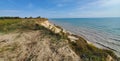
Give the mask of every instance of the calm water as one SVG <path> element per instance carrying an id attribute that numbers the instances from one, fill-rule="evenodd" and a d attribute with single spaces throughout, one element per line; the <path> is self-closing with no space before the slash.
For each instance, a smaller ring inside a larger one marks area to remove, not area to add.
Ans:
<path id="1" fill-rule="evenodd" d="M 118 56 L 120 56 L 120 18 L 56 18 L 52 19 L 49 19 L 51 22 L 63 27 L 64 28 L 67 30 L 72 32 L 78 35 L 82 35 L 84 37 L 88 40 L 94 43 L 99 44 L 103 46 L 107 47 L 113 50 L 117 53 Z"/>

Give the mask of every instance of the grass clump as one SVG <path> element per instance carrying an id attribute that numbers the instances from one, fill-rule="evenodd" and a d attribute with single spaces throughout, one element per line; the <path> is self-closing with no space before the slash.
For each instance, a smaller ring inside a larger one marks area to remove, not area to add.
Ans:
<path id="1" fill-rule="evenodd" d="M 114 58 L 116 58 L 116 56 L 112 51 L 103 49 L 100 49 L 91 44 L 86 43 L 84 39 L 82 38 L 80 38 L 80 39 L 75 42 L 77 43 L 73 42 L 70 42 L 70 45 L 71 47 L 76 53 L 78 55 L 84 60 L 82 61 L 106 61 L 106 57 L 109 55 L 113 57 Z"/>

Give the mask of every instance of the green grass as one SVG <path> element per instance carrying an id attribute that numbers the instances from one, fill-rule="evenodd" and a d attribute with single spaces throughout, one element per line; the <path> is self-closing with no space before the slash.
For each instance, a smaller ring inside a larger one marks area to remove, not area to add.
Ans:
<path id="1" fill-rule="evenodd" d="M 6 32 L 10 30 L 9 26 L 10 28 L 10 26 L 18 23 L 22 21 L 22 19 L 0 19 L 0 32 Z M 12 27 L 11 28 L 12 30 Z M 13 28 L 14 28 L 14 27 L 13 26 Z"/>
<path id="2" fill-rule="evenodd" d="M 35 30 L 37 26 L 36 25 L 35 20 L 37 19 L 0 19 L 0 32 L 3 33 L 7 33 L 15 31 L 20 31 L 31 30 Z"/>
<path id="3" fill-rule="evenodd" d="M 76 53 L 78 55 L 84 60 L 82 61 L 106 61 L 106 56 L 107 58 L 108 54 L 112 56 L 112 57 L 116 59 L 117 58 L 115 54 L 111 51 L 110 50 L 100 49 L 91 44 L 86 43 L 84 39 L 82 38 L 80 38 L 76 43 L 72 42 L 70 42 L 70 45 L 71 47 Z"/>

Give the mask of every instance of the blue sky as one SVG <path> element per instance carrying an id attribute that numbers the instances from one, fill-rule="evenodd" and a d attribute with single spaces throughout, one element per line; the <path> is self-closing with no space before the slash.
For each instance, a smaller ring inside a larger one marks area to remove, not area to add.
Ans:
<path id="1" fill-rule="evenodd" d="M 72 18 L 87 17 L 120 17 L 120 0 L 1 0 L 0 3 L 0 16 L 19 16 L 23 17 L 28 16 L 34 16 L 32 17 L 40 16 L 50 18 Z"/>

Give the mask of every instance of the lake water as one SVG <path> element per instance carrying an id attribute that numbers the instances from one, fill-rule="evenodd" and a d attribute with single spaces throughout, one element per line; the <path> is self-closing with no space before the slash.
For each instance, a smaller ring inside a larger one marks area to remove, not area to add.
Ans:
<path id="1" fill-rule="evenodd" d="M 71 32 L 78 35 L 82 36 L 89 41 L 95 43 L 97 45 L 99 44 L 100 45 L 99 48 L 100 46 L 104 47 L 103 46 L 108 48 L 112 50 L 119 56 L 120 56 L 120 18 L 53 18 L 48 20 L 52 21 L 51 22 L 62 27 Z"/>

